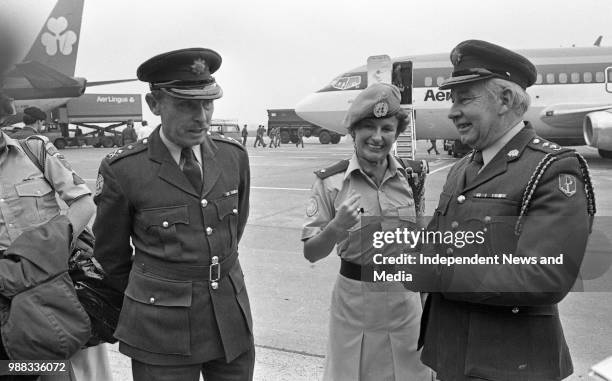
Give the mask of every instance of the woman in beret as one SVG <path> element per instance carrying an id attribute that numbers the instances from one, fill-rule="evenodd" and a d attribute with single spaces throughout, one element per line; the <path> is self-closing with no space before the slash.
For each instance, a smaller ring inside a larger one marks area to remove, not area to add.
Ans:
<path id="1" fill-rule="evenodd" d="M 307 221 L 303 229 L 304 255 L 311 263 L 327 257 L 335 246 L 341 259 L 341 269 L 333 289 L 329 333 L 324 380 L 431 380 L 431 372 L 421 361 L 417 347 L 422 309 L 420 294 L 405 290 L 401 282 L 375 281 L 372 260 L 376 253 L 387 253 L 385 248 L 374 249 L 372 238 L 374 233 L 402 226 L 415 226 L 418 209 L 420 214 L 423 193 L 416 184 L 411 172 L 404 169 L 403 163 L 389 153 L 397 138 L 406 128 L 409 122 L 407 113 L 400 108 L 400 93 L 396 86 L 385 84 L 375 84 L 362 91 L 349 108 L 345 121 L 349 133 L 354 141 L 355 151 L 349 160 L 344 160 L 328 168 L 318 171 L 306 212 Z M 388 249 L 395 250 L 398 246 L 388 245 Z"/>

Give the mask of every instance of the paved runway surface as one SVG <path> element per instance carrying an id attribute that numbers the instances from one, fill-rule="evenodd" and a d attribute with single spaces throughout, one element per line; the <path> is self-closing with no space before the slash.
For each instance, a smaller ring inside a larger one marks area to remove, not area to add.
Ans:
<path id="1" fill-rule="evenodd" d="M 339 260 L 334 253 L 324 260 L 311 264 L 303 258 L 300 236 L 308 193 L 314 178 L 313 171 L 350 156 L 353 147 L 350 139 L 337 145 L 322 145 L 313 139 L 306 139 L 305 149 L 290 144 L 274 149 L 249 147 L 252 176 L 251 207 L 249 221 L 240 246 L 240 257 L 252 305 L 257 355 L 255 374 L 255 380 L 317 380 L 321 379 L 324 360 L 331 289 L 339 266 Z M 588 380 L 586 373 L 590 366 L 612 354 L 612 328 L 609 320 L 612 315 L 612 292 L 593 292 L 589 293 L 571 293 L 560 305 L 565 334 L 574 360 L 575 374 L 567 380 Z M 579 148 L 590 164 L 597 197 L 598 216 L 612 216 L 612 198 L 605 194 L 612 186 L 612 160 L 601 160 L 594 149 Z M 417 156 L 430 160 L 431 173 L 426 186 L 427 212 L 431 213 L 437 204 L 438 196 L 450 167 L 456 160 L 442 152 L 439 156 L 423 154 Z M 82 148 L 62 151 L 80 175 L 86 179 L 88 186 L 94 190 L 98 164 L 109 149 Z M 132 380 L 129 359 L 119 353 L 115 345 L 109 346 L 115 381 Z M 608 290 L 612 290 L 612 280 L 609 275 L 605 281 Z M 426 142 L 418 142 L 419 151 L 425 153 Z"/>

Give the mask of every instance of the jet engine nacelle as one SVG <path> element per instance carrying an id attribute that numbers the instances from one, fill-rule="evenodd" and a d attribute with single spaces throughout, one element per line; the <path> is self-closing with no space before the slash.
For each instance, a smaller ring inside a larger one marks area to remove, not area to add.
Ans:
<path id="1" fill-rule="evenodd" d="M 612 153 L 612 112 L 604 111 L 596 111 L 598 112 L 593 112 L 586 115 L 583 122 L 583 132 L 584 138 L 587 144 L 593 147 L 598 148 L 603 157 L 607 157 L 601 152 Z"/>

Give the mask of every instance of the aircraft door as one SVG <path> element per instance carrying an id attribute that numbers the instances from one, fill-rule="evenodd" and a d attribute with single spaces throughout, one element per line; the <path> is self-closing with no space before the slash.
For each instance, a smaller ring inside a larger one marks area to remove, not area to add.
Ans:
<path id="1" fill-rule="evenodd" d="M 612 67 L 607 67 L 605 71 L 605 81 L 606 91 L 610 93 L 612 93 Z"/>
<path id="2" fill-rule="evenodd" d="M 400 89 L 401 95 L 401 105 L 412 105 L 412 89 L 413 85 L 412 76 L 412 61 L 405 61 L 403 62 L 397 62 L 393 63 L 392 74 L 392 84 L 396 86 Z"/>

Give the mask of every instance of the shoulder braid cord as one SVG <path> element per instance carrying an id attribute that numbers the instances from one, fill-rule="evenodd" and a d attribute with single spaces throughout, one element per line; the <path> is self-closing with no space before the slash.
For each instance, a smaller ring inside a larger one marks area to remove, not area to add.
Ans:
<path id="1" fill-rule="evenodd" d="M 405 170 L 407 180 L 413 192 L 413 198 L 415 205 L 415 214 L 417 217 L 421 217 L 425 215 L 425 181 L 429 167 L 425 161 L 421 161 L 422 168 L 422 172 L 414 172 L 411 166 L 407 165 L 402 158 L 397 158 L 400 163 Z"/>
<path id="2" fill-rule="evenodd" d="M 558 157 L 547 154 L 539 163 L 531 177 L 524 192 L 521 205 L 521 209 L 515 227 L 515 235 L 518 236 L 522 233 L 522 218 L 526 215 L 531 203 L 531 199 L 540 180 L 546 170 Z M 591 227 L 596 210 L 593 188 L 586 160 L 579 154 L 575 153 L 579 163 L 585 185 L 585 190 L 587 201 L 587 211 L 591 219 Z"/>

